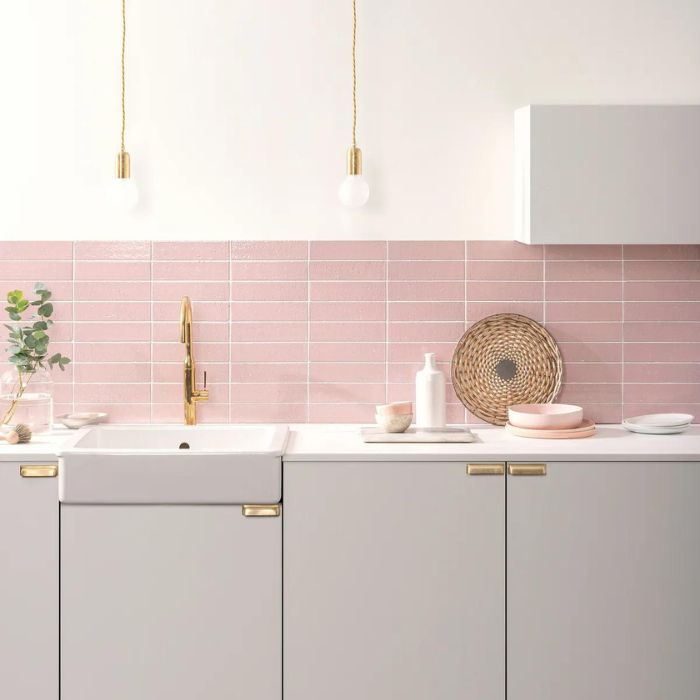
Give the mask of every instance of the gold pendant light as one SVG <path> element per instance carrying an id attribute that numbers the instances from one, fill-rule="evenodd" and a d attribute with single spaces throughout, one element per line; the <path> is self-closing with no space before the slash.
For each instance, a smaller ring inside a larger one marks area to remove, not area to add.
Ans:
<path id="1" fill-rule="evenodd" d="M 126 0 L 121 0 L 121 55 L 120 59 L 121 75 L 121 127 L 120 150 L 116 158 L 116 167 L 115 178 L 112 188 L 112 194 L 115 204 L 121 209 L 127 211 L 133 209 L 138 201 L 138 190 L 131 177 L 131 169 L 130 156 L 125 147 L 126 121 L 126 68 L 125 64 L 126 42 Z"/>
<path id="2" fill-rule="evenodd" d="M 347 153 L 347 162 L 346 177 L 341 184 L 338 191 L 341 202 L 347 207 L 358 208 L 363 206 L 369 198 L 369 187 L 362 175 L 362 153 L 356 142 L 357 108 L 357 80 L 356 57 L 357 21 L 356 0 L 352 0 L 352 144 Z"/>

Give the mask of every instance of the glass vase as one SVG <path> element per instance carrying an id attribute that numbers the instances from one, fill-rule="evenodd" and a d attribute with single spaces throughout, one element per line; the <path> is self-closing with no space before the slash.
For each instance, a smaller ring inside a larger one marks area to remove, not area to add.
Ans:
<path id="1" fill-rule="evenodd" d="M 0 425 L 12 427 L 18 424 L 26 424 L 35 434 L 51 430 L 53 419 L 53 383 L 50 372 L 46 369 L 38 368 L 33 371 L 21 371 L 14 368 L 0 375 Z"/>

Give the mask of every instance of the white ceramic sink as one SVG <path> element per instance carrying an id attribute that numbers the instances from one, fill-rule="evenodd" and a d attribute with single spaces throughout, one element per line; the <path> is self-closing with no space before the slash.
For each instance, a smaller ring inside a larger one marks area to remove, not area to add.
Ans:
<path id="1" fill-rule="evenodd" d="M 287 443 L 288 427 L 278 425 L 215 425 L 197 426 L 150 425 L 146 426 L 97 426 L 80 430 L 59 449 L 59 499 L 66 503 L 174 504 L 221 503 L 277 503 L 281 498 L 281 458 Z"/>

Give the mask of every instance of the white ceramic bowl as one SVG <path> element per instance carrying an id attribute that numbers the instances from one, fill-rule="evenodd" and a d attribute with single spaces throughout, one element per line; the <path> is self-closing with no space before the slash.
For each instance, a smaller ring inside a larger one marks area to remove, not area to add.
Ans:
<path id="1" fill-rule="evenodd" d="M 406 431 L 411 425 L 413 418 L 413 413 L 408 414 L 403 414 L 385 415 L 375 414 L 375 420 L 378 426 L 387 433 L 401 433 Z"/>
<path id="2" fill-rule="evenodd" d="M 521 404 L 508 407 L 509 423 L 515 427 L 542 430 L 565 430 L 579 427 L 583 420 L 583 408 L 575 405 L 559 404 Z"/>
<path id="3" fill-rule="evenodd" d="M 74 413 L 57 416 L 57 420 L 70 429 L 79 429 L 88 425 L 96 424 L 104 421 L 107 417 L 107 413 Z"/>

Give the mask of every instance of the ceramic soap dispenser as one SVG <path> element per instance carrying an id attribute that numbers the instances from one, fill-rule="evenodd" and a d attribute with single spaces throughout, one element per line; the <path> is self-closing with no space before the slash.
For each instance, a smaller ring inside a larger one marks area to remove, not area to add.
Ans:
<path id="1" fill-rule="evenodd" d="M 434 353 L 425 353 L 425 366 L 416 375 L 416 424 L 417 428 L 440 429 L 445 427 L 445 376 L 437 367 Z"/>

